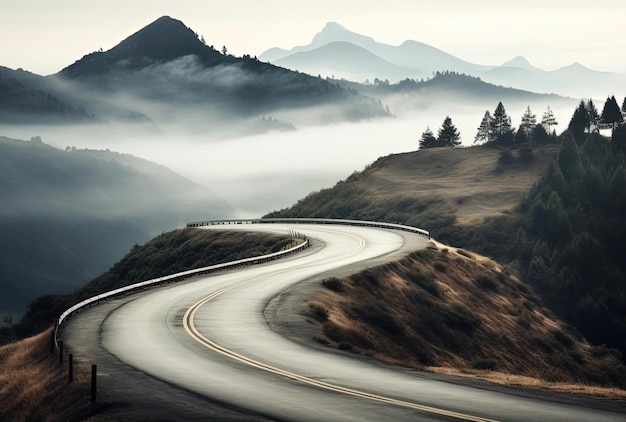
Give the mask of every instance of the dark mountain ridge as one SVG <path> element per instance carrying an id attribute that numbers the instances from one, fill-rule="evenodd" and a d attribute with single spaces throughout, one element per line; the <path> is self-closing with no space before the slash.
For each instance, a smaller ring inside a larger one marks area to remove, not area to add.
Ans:
<path id="1" fill-rule="evenodd" d="M 102 272 L 128 251 L 133 244 L 142 243 L 159 233 L 182 225 L 190 220 L 225 217 L 231 213 L 230 206 L 206 189 L 157 164 L 125 154 L 106 151 L 68 149 L 64 151 L 45 144 L 36 136 L 30 142 L 0 137 L 0 224 L 0 286 L 4 294 L 0 297 L 0 314 L 17 315 L 23 312 L 30 301 L 41 294 L 69 292 Z"/>

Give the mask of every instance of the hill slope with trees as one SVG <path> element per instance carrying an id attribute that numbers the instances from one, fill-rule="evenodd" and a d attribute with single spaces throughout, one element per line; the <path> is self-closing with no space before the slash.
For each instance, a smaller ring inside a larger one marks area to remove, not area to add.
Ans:
<path id="1" fill-rule="evenodd" d="M 106 270 L 109 266 L 124 255 L 134 244 L 143 243 L 161 232 L 207 216 L 223 217 L 231 212 L 231 207 L 208 190 L 159 165 L 133 156 L 107 151 L 67 149 L 61 150 L 45 144 L 38 136 L 26 141 L 0 137 L 0 215 L 0 283 L 3 293 L 0 297 L 0 314 L 17 316 L 24 312 L 28 303 L 40 294 L 69 292 Z"/>
<path id="2" fill-rule="evenodd" d="M 625 249 L 625 157 L 622 151 L 624 140 L 622 125 L 615 128 L 612 138 L 603 137 L 591 129 L 582 129 L 575 137 L 568 131 L 557 137 L 526 139 L 511 127 L 486 145 L 469 148 L 433 148 L 381 158 L 363 171 L 355 173 L 332 188 L 313 193 L 287 209 L 271 213 L 266 217 L 299 216 L 371 219 L 410 224 L 430 230 L 436 239 L 487 255 L 504 264 L 541 295 L 543 301 L 557 316 L 573 326 L 593 344 L 619 350 L 620 360 L 626 356 L 626 273 L 620 253 Z"/>

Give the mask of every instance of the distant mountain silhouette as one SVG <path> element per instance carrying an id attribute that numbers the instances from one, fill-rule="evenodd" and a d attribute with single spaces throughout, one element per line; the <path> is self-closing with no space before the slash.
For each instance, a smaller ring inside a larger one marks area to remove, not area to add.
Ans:
<path id="1" fill-rule="evenodd" d="M 248 56 L 238 58 L 218 51 L 200 41 L 195 33 L 180 21 L 164 16 L 124 40 L 110 50 L 91 53 L 62 70 L 57 76 L 65 81 L 79 82 L 83 88 L 95 91 L 99 94 L 122 93 L 152 103 L 145 110 L 154 109 L 154 102 L 166 106 L 167 111 L 162 113 L 169 117 L 179 115 L 187 118 L 190 114 L 186 108 L 193 107 L 194 114 L 201 108 L 209 120 L 213 117 L 222 122 L 237 117 L 255 118 L 261 115 L 277 115 L 276 111 L 304 109 L 321 106 L 333 106 L 335 111 L 327 114 L 337 121 L 389 116 L 388 112 L 376 101 L 346 90 L 325 80 L 265 63 Z M 139 112 L 144 112 L 140 104 L 136 103 Z"/>
<path id="2" fill-rule="evenodd" d="M 407 98 L 415 97 L 416 99 L 435 98 L 441 103 L 458 104 L 469 102 L 476 104 L 487 102 L 510 101 L 518 102 L 523 101 L 531 103 L 542 103 L 547 102 L 552 105 L 567 104 L 574 107 L 578 100 L 560 96 L 555 94 L 540 94 L 529 91 L 495 85 L 484 81 L 478 77 L 452 72 L 436 72 L 433 78 L 422 81 L 406 79 L 393 84 L 389 83 L 363 84 L 341 81 L 346 86 L 387 101 L 390 96 L 401 94 Z"/>
<path id="3" fill-rule="evenodd" d="M 261 59 L 302 71 L 315 68 L 328 70 L 321 76 L 350 79 L 350 75 L 358 75 L 359 79 L 351 79 L 356 82 L 361 82 L 366 79 L 388 80 L 393 83 L 406 78 L 431 77 L 434 72 L 450 71 L 468 74 L 479 77 L 488 82 L 543 93 L 558 93 L 562 95 L 585 97 L 597 96 L 606 97 L 607 93 L 613 92 L 615 85 L 626 83 L 626 76 L 612 73 L 594 71 L 576 63 L 553 71 L 545 71 L 530 64 L 524 57 L 518 56 L 500 66 L 475 64 L 461 59 L 429 45 L 412 40 L 408 40 L 397 46 L 376 42 L 373 38 L 352 32 L 335 22 L 330 22 L 314 36 L 310 44 L 293 48 L 289 50 L 273 48 L 260 55 Z M 345 42 L 368 51 L 378 57 L 370 57 L 366 64 L 356 56 L 355 50 L 350 51 L 346 48 L 346 54 L 341 63 L 349 63 L 354 58 L 354 66 L 338 66 L 333 56 L 325 46 L 338 42 Z M 377 65 L 380 59 L 397 66 L 384 68 Z"/>
<path id="4" fill-rule="evenodd" d="M 68 149 L 64 151 L 47 145 L 35 137 L 30 142 L 0 137 L 0 266 L 0 314 L 23 313 L 29 301 L 42 294 L 69 292 L 106 270 L 129 250 L 133 244 L 145 242 L 155 235 L 180 226 L 191 220 L 210 218 L 223 218 L 231 213 L 232 208 L 216 195 L 164 167 L 130 155 L 106 151 Z"/>
<path id="5" fill-rule="evenodd" d="M 336 41 L 322 46 L 313 50 L 294 53 L 276 61 L 277 65 L 296 69 L 314 75 L 322 74 L 326 75 L 338 72 L 337 74 L 350 80 L 363 81 L 373 74 L 387 75 L 395 80 L 405 78 L 408 73 L 418 78 L 424 76 L 423 72 L 402 67 L 389 62 L 372 53 L 368 50 L 350 43 L 342 41 Z"/>

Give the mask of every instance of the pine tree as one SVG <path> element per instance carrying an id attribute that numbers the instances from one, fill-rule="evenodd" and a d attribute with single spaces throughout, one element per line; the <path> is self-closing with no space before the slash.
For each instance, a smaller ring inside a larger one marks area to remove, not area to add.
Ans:
<path id="1" fill-rule="evenodd" d="M 588 112 L 585 103 L 581 100 L 580 104 L 576 109 L 571 119 L 567 130 L 573 134 L 577 141 L 582 142 L 583 135 L 590 125 L 590 121 Z"/>
<path id="2" fill-rule="evenodd" d="M 519 130 L 524 133 L 526 139 L 531 140 L 533 131 L 536 124 L 536 115 L 532 113 L 532 111 L 528 105 L 526 110 L 522 116 Z"/>
<path id="3" fill-rule="evenodd" d="M 419 142 L 419 148 L 422 149 L 435 147 L 440 146 L 437 139 L 434 135 L 432 131 L 428 126 L 427 129 L 422 133 L 421 138 Z"/>
<path id="4" fill-rule="evenodd" d="M 598 133 L 600 126 L 600 116 L 591 98 L 586 104 L 586 108 L 589 118 L 589 124 L 587 128 L 587 132 L 590 133 L 594 132 Z"/>
<path id="5" fill-rule="evenodd" d="M 502 137 L 512 132 L 511 119 L 507 114 L 502 102 L 499 102 L 493 114 L 492 122 L 491 126 L 491 130 L 494 137 L 494 140 L 498 140 Z"/>
<path id="6" fill-rule="evenodd" d="M 551 127 L 557 125 L 558 123 L 555 118 L 553 112 L 549 106 L 548 105 L 546 112 L 543 114 L 541 123 L 544 127 L 545 128 L 547 133 L 550 134 L 551 132 Z"/>
<path id="7" fill-rule="evenodd" d="M 490 112 L 487 110 L 481 122 L 474 140 L 474 143 L 482 142 L 486 143 L 492 140 L 492 130 L 491 132 L 492 118 Z"/>
<path id="8" fill-rule="evenodd" d="M 439 146 L 448 146 L 452 147 L 457 146 L 461 144 L 460 139 L 460 134 L 457 129 L 452 122 L 451 118 L 448 115 L 444 120 L 442 126 L 439 130 L 437 139 Z"/>
<path id="9" fill-rule="evenodd" d="M 601 119 L 603 124 L 607 125 L 613 129 L 623 122 L 623 117 L 621 113 L 620 109 L 614 96 L 608 98 L 604 105 Z"/>
<path id="10" fill-rule="evenodd" d="M 622 106 L 621 111 L 623 115 L 626 115 L 626 98 L 625 96 Z"/>

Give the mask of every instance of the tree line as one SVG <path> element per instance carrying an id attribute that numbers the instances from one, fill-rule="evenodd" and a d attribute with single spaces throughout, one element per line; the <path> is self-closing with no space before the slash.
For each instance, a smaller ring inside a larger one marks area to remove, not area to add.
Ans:
<path id="1" fill-rule="evenodd" d="M 493 114 L 487 109 L 478 127 L 474 140 L 474 144 L 485 144 L 506 146 L 516 144 L 531 143 L 543 143 L 556 139 L 555 127 L 558 123 L 549 105 L 539 121 L 528 105 L 521 117 L 521 122 L 518 129 L 513 127 L 511 118 L 507 113 L 504 104 L 500 101 L 493 112 Z M 610 96 L 605 103 L 602 112 L 599 113 L 592 99 L 586 101 L 582 100 L 573 115 L 567 129 L 575 138 L 579 138 L 585 134 L 596 133 L 603 129 L 611 129 L 615 131 L 621 127 L 626 115 L 626 97 L 620 109 L 615 96 Z M 419 140 L 419 149 L 438 147 L 453 147 L 461 145 L 461 137 L 450 116 L 446 116 L 436 138 L 429 126 L 423 133 Z"/>

